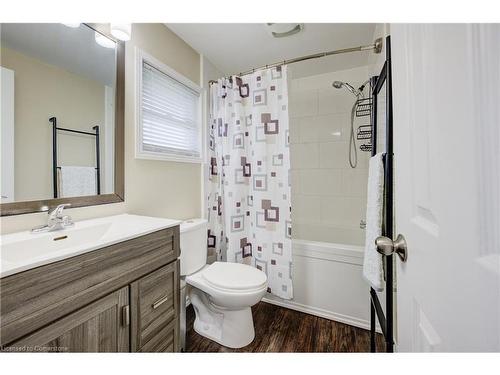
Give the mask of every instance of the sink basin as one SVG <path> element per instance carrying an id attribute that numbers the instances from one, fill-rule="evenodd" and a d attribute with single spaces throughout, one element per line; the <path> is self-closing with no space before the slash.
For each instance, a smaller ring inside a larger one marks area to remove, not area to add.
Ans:
<path id="1" fill-rule="evenodd" d="M 103 224 L 80 228 L 68 228 L 67 230 L 50 232 L 46 235 L 39 237 L 35 234 L 26 239 L 12 242 L 6 244 L 2 244 L 1 251 L 1 257 L 2 261 L 13 262 L 18 262 L 30 258 L 44 257 L 49 256 L 67 248 L 84 246 L 95 241 L 99 241 L 104 236 L 112 223 L 105 223 Z"/>
<path id="2" fill-rule="evenodd" d="M 0 254 L 1 268 L 0 278 L 10 275 L 36 267 L 64 259 L 137 237 L 156 231 L 178 225 L 182 221 L 169 219 L 124 214 L 77 222 L 73 227 L 58 231 L 39 233 L 32 233 L 28 231 L 1 236 Z"/>

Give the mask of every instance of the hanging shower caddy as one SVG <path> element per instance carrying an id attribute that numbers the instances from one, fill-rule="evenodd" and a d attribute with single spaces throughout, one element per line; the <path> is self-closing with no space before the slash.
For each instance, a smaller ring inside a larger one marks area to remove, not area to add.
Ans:
<path id="1" fill-rule="evenodd" d="M 366 143 L 361 144 L 359 147 L 360 150 L 366 152 L 371 152 L 372 148 L 371 142 L 372 134 L 372 127 L 371 123 L 366 125 L 359 126 L 357 132 L 357 140 L 367 140 Z M 356 117 L 360 117 L 371 116 L 372 107 L 373 101 L 370 92 L 370 97 L 358 99 L 355 113 Z"/>
<path id="2" fill-rule="evenodd" d="M 359 117 L 370 116 L 372 107 L 372 98 L 371 96 L 367 98 L 361 98 L 357 100 L 356 113 L 356 117 Z"/>

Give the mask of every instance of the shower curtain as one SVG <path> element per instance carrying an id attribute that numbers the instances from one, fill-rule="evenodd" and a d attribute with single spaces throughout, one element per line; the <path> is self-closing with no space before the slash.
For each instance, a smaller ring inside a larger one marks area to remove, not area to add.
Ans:
<path id="1" fill-rule="evenodd" d="M 266 272 L 268 279 L 268 292 L 285 299 L 293 298 L 292 280 L 291 225 L 288 101 L 286 65 L 259 71 L 241 77 L 235 76 L 218 80 L 210 89 L 209 170 L 208 214 L 209 218 L 208 247 L 216 252 L 218 260 L 248 264 Z"/>

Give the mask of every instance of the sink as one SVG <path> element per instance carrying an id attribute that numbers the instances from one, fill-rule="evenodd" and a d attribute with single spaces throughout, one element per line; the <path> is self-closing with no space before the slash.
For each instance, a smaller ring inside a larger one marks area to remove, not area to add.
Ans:
<path id="1" fill-rule="evenodd" d="M 102 224 L 81 228 L 77 227 L 61 231 L 48 232 L 46 235 L 39 237 L 35 234 L 30 235 L 31 238 L 23 239 L 2 245 L 1 250 L 1 257 L 2 261 L 13 262 L 18 262 L 28 258 L 46 257 L 59 252 L 64 249 L 86 245 L 95 241 L 99 241 L 106 234 L 112 223 L 104 223 Z"/>
<path id="2" fill-rule="evenodd" d="M 57 231 L 40 233 L 33 233 L 26 231 L 1 236 L 0 253 L 1 268 L 0 277 L 4 277 L 36 267 L 71 257 L 163 229 L 178 225 L 182 222 L 177 220 L 126 214 L 118 215 L 77 222 L 72 227 Z"/>

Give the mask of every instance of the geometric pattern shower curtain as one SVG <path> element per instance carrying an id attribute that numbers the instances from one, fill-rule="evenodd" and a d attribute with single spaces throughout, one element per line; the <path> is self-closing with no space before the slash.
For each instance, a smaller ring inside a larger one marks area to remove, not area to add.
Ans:
<path id="1" fill-rule="evenodd" d="M 209 222 L 208 247 L 215 250 L 218 260 L 248 264 L 266 272 L 268 279 L 268 292 L 285 299 L 293 298 L 292 279 L 290 165 L 288 111 L 288 96 L 286 66 L 257 71 L 241 77 L 236 76 L 221 79 L 211 86 L 209 157 L 210 161 L 208 203 Z"/>

